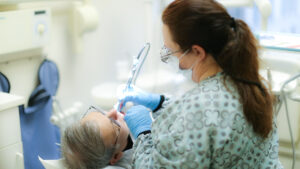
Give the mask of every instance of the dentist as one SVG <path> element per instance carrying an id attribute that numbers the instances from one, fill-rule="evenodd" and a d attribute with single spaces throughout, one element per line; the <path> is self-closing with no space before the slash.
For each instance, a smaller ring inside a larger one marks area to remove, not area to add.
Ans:
<path id="1" fill-rule="evenodd" d="M 161 61 L 175 65 L 175 69 L 184 72 L 187 77 L 191 79 L 198 85 L 177 99 L 167 98 L 161 95 L 146 92 L 133 87 L 121 101 L 125 104 L 130 101 L 136 104 L 126 112 L 124 118 L 131 132 L 136 139 L 132 164 L 134 168 L 229 168 L 238 168 L 242 169 L 251 168 L 283 168 L 278 157 L 278 137 L 275 118 L 272 108 L 273 101 L 271 93 L 259 74 L 258 51 L 257 43 L 247 24 L 241 20 L 232 18 L 223 6 L 213 0 L 174 0 L 164 11 L 162 16 L 163 28 L 164 47 L 161 54 Z M 151 121 L 150 111 L 155 120 Z"/>

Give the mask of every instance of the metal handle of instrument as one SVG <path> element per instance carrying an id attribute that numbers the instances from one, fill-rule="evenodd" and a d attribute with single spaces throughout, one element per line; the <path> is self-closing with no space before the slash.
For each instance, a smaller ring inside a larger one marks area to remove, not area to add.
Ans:
<path id="1" fill-rule="evenodd" d="M 135 84 L 136 82 L 136 80 L 139 74 L 145 60 L 148 55 L 150 48 L 150 43 L 146 43 L 140 51 L 136 58 L 133 60 L 137 60 L 138 62 L 139 63 L 134 63 L 131 70 L 130 76 L 127 82 L 127 86 L 126 86 L 127 88 L 130 87 L 131 84 Z"/>

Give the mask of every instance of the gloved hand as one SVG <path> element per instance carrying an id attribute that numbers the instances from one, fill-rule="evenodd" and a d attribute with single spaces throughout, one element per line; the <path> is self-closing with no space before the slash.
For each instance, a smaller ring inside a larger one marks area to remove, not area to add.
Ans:
<path id="1" fill-rule="evenodd" d="M 152 120 L 151 118 L 149 109 L 141 105 L 137 105 L 139 106 L 134 106 L 129 109 L 126 113 L 124 119 L 127 124 L 127 125 L 135 139 L 137 138 L 139 134 L 145 131 L 151 130 Z"/>
<path id="2" fill-rule="evenodd" d="M 131 86 L 131 87 L 124 90 L 121 96 L 120 98 L 119 96 L 119 102 L 121 105 L 118 109 L 118 111 L 122 110 L 122 107 L 126 105 L 127 102 L 132 102 L 135 104 L 143 105 L 144 106 L 152 110 L 152 111 L 156 109 L 158 106 L 161 100 L 161 96 L 158 94 L 149 93 L 142 90 L 134 86 Z"/>

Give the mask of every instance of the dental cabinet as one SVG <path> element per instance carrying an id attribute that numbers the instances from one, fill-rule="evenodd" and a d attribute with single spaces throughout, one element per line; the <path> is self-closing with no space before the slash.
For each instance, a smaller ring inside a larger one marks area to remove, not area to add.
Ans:
<path id="1" fill-rule="evenodd" d="M 20 126 L 19 111 L 18 107 L 24 104 L 24 100 L 23 97 L 8 94 L 0 92 L 0 148 L 0 169 L 23 169 L 24 167 L 23 161 L 22 150 L 21 133 Z"/>
<path id="2" fill-rule="evenodd" d="M 38 82 L 37 75 L 38 69 L 43 59 L 43 48 L 47 45 L 50 38 L 51 14 L 51 10 L 47 8 L 36 8 L 32 9 L 19 9 L 0 12 L 0 72 L 6 75 L 10 83 L 11 89 L 9 94 L 0 92 L 0 169 L 23 169 L 24 167 L 19 114 L 19 105 L 26 105 L 30 95 Z"/>
<path id="3" fill-rule="evenodd" d="M 22 9 L 0 12 L 0 71 L 6 75 L 11 85 L 11 93 L 24 97 L 26 106 L 28 98 L 38 82 L 37 75 L 39 66 L 44 58 L 43 48 L 49 44 L 51 27 L 51 9 L 42 7 L 44 8 Z"/>

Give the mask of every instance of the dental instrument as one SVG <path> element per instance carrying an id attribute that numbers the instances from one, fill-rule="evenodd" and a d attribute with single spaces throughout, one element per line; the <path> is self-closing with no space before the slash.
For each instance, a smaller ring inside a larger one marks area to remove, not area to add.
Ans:
<path id="1" fill-rule="evenodd" d="M 128 89 L 131 85 L 131 84 L 135 84 L 137 78 L 139 74 L 145 60 L 149 52 L 150 48 L 150 43 L 146 43 L 140 51 L 136 58 L 134 58 L 133 63 L 129 77 L 128 82 L 127 80 L 126 88 L 124 89 Z"/>
<path id="2" fill-rule="evenodd" d="M 300 73 L 295 75 L 294 76 L 287 80 L 286 80 L 282 86 L 280 91 L 285 107 L 286 114 L 288 125 L 290 136 L 292 148 L 292 159 L 293 157 L 292 165 L 292 169 L 294 169 L 295 165 L 295 159 L 296 161 L 295 152 L 295 145 L 293 137 L 293 133 L 292 132 L 290 120 L 289 116 L 288 107 L 287 103 L 286 94 L 284 90 L 286 86 L 287 85 L 291 82 L 299 78 L 300 78 Z M 279 108 L 275 111 L 279 111 L 281 109 Z M 275 113 L 278 114 L 278 112 Z M 298 101 L 297 99 L 296 101 Z M 281 104 L 280 102 L 279 104 Z M 280 106 L 281 108 L 281 105 Z"/>
<path id="3" fill-rule="evenodd" d="M 135 84 L 141 69 L 145 60 L 148 55 L 150 48 L 150 43 L 146 43 L 142 48 L 138 54 L 133 60 L 133 64 L 131 68 L 128 80 L 125 87 L 122 92 L 123 93 L 125 93 L 131 86 Z M 120 111 L 123 106 L 123 103 L 118 102 L 115 106 L 118 111 Z"/>

